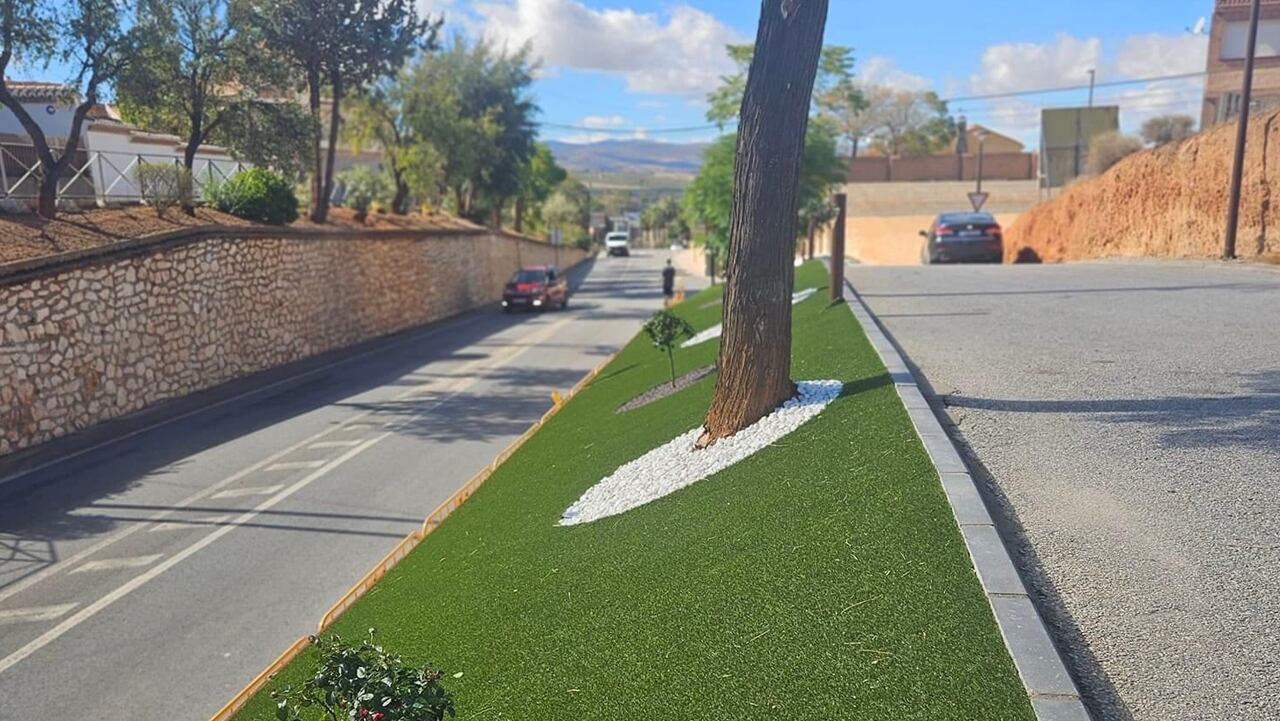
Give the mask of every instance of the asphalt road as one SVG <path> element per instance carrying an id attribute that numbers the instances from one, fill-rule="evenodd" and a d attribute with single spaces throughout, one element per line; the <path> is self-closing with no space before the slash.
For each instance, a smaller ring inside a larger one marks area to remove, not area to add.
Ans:
<path id="1" fill-rule="evenodd" d="M 1111 262 L 1045 266 L 886 268 L 854 266 L 847 271 L 853 285 L 928 382 L 1006 528 L 1017 558 L 1097 719 L 1273 721 L 1280 718 L 1280 358 L 1280 273 L 1274 269 L 1206 263 Z"/>
<path id="2" fill-rule="evenodd" d="M 660 304 L 660 255 L 648 250 L 627 259 L 598 259 L 564 312 L 505 316 L 494 308 L 369 345 L 300 374 L 237 390 L 246 392 L 27 474 L 0 488 L 0 718 L 6 721 L 62 719 L 205 720 L 297 637 L 313 632 L 320 615 L 432 510 L 550 407 L 550 391 L 565 390 L 629 339 Z"/>

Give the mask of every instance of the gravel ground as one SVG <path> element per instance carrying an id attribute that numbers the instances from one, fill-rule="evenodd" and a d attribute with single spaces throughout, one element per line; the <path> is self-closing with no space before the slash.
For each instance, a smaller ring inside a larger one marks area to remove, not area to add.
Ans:
<path id="1" fill-rule="evenodd" d="M 1151 721 L 1280 720 L 1280 478 L 1280 276 L 1273 269 L 1194 262 L 1111 262 L 1045 266 L 889 268 L 850 267 L 848 278 L 933 387 L 993 504 L 1003 511 L 1017 559 L 1074 671 L 1095 719 Z"/>

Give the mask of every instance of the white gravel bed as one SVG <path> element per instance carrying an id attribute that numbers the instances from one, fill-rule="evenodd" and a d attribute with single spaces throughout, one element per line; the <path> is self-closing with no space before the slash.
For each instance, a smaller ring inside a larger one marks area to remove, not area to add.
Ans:
<path id="1" fill-rule="evenodd" d="M 686 340 L 681 345 L 682 348 L 687 348 L 718 338 L 722 335 L 722 324 L 717 324 Z M 817 288 L 809 288 L 804 290 L 793 293 L 792 304 L 795 305 L 806 300 L 817 292 Z"/>
<path id="2" fill-rule="evenodd" d="M 624 465 L 589 489 L 565 511 L 560 521 L 561 526 L 578 525 L 620 514 L 658 499 L 713 475 L 783 438 L 816 416 L 841 394 L 843 383 L 835 380 L 799 381 L 797 395 L 775 411 L 750 427 L 703 450 L 695 450 L 694 446 L 702 432 L 700 426 Z"/>

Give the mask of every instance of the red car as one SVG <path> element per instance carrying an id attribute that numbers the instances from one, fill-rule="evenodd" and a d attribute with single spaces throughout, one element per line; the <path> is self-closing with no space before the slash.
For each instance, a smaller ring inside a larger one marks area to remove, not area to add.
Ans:
<path id="1" fill-rule="evenodd" d="M 562 309 L 567 307 L 569 300 L 569 288 L 567 280 L 555 266 L 538 266 L 520 269 L 506 285 L 503 295 L 502 306 L 505 312 L 511 312 L 517 308 L 528 308 L 536 310 L 544 310 L 550 308 Z"/>

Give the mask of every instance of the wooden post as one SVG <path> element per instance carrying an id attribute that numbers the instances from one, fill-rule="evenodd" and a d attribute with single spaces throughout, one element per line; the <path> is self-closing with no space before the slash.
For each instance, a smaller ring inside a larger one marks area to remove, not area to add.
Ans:
<path id="1" fill-rule="evenodd" d="M 830 297 L 833 302 L 844 301 L 844 274 L 846 231 L 847 197 L 845 193 L 837 193 L 834 198 L 837 210 L 835 225 L 833 229 L 831 258 L 830 259 Z"/>

